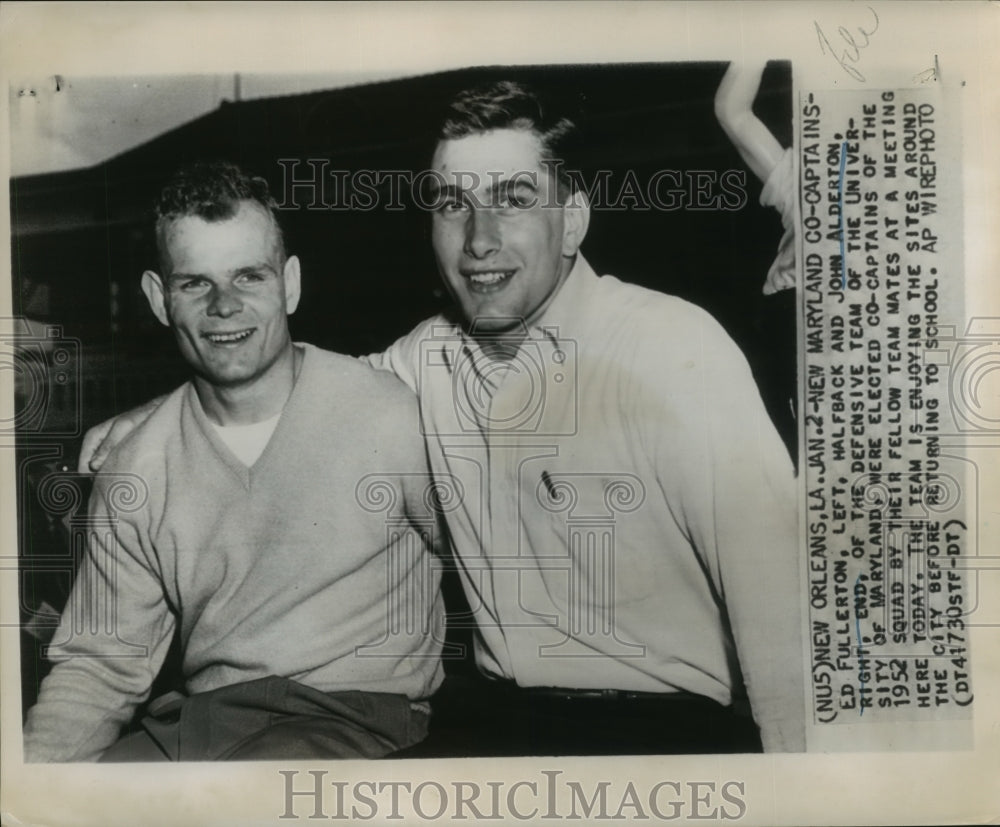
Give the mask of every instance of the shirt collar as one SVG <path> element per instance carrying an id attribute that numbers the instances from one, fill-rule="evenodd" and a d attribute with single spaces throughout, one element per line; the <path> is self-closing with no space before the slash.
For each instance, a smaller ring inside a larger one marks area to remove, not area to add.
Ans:
<path id="1" fill-rule="evenodd" d="M 574 329 L 578 327 L 582 319 L 591 306 L 591 300 L 598 278 L 596 274 L 582 254 L 578 253 L 571 271 L 543 313 L 530 327 L 529 333 L 535 338 L 544 338 L 557 344 L 560 339 L 570 338 Z"/>
<path id="2" fill-rule="evenodd" d="M 578 253 L 570 272 L 542 314 L 528 326 L 529 336 L 534 340 L 547 342 L 556 350 L 560 349 L 560 342 L 572 337 L 572 331 L 579 326 L 582 319 L 592 305 L 592 296 L 599 278 L 582 254 Z M 469 335 L 459 328 L 465 348 L 469 353 L 478 353 L 480 347 Z"/>

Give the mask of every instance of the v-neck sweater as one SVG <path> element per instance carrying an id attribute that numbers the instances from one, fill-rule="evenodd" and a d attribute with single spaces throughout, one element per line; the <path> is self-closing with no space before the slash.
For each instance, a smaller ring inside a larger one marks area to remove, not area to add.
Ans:
<path id="1" fill-rule="evenodd" d="M 148 693 L 179 623 L 186 689 L 193 694 L 276 674 L 324 691 L 354 690 L 403 694 L 414 700 L 427 698 L 441 681 L 440 655 L 444 618 L 439 589 L 439 570 L 417 532 L 433 533 L 434 516 L 426 507 L 429 480 L 415 399 L 399 380 L 343 356 L 299 344 L 305 350 L 301 372 L 268 445 L 251 468 L 240 462 L 212 429 L 191 382 L 178 389 L 114 451 L 96 480 L 90 503 L 90 544 L 50 653 L 56 662 L 25 725 L 28 760 L 88 760 L 107 748 Z"/>

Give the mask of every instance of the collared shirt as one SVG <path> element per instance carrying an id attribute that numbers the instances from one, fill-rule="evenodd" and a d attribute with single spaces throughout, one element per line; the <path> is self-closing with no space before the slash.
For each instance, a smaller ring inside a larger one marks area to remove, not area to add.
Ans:
<path id="1" fill-rule="evenodd" d="M 729 705 L 746 689 L 767 748 L 798 747 L 803 714 L 794 476 L 789 457 L 768 416 L 742 353 L 709 314 L 679 299 L 595 274 L 579 256 L 570 275 L 509 363 L 493 363 L 473 340 L 442 316 L 427 320 L 370 362 L 393 371 L 417 392 L 423 429 L 462 579 L 478 627 L 477 659 L 483 671 L 530 686 L 695 692 Z"/>

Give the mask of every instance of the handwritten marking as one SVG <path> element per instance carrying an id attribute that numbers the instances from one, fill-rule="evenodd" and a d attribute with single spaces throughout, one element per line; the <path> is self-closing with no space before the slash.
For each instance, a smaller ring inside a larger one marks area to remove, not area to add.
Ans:
<path id="1" fill-rule="evenodd" d="M 940 69 L 938 55 L 935 54 L 934 59 L 934 66 L 925 70 L 914 77 L 914 81 L 923 84 L 931 81 L 936 82 L 940 80 Z"/>
<path id="2" fill-rule="evenodd" d="M 860 82 L 865 82 L 865 77 L 854 64 L 859 62 L 862 50 L 868 46 L 872 37 L 879 28 L 879 17 L 870 5 L 868 9 L 874 18 L 874 27 L 869 30 L 858 26 L 854 28 L 865 41 L 860 44 L 850 30 L 843 26 L 839 26 L 837 31 L 843 43 L 839 54 L 817 21 L 813 20 L 821 51 L 825 54 L 830 54 L 833 58 L 851 77 Z"/>

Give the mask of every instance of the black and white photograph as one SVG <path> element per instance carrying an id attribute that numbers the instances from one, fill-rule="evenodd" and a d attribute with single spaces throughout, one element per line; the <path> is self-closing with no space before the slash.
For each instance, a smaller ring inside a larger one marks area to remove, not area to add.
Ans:
<path id="1" fill-rule="evenodd" d="M 9 281 L 2 310 L 3 430 L 2 702 L 5 824 L 283 824 L 305 819 L 416 823 L 477 820 L 737 821 L 754 824 L 982 821 L 996 815 L 997 571 L 995 449 L 1000 443 L 1000 309 L 990 277 L 997 256 L 989 131 L 999 108 L 986 80 L 997 32 L 987 5 L 958 3 L 935 30 L 932 4 L 634 4 L 9 4 L 0 16 L 7 98 Z"/>

